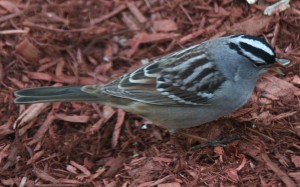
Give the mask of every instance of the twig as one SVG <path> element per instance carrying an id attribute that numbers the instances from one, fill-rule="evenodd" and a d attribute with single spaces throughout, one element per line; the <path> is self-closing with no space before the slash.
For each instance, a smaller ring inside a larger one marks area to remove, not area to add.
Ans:
<path id="1" fill-rule="evenodd" d="M 124 4 L 121 5 L 116 8 L 111 12 L 99 18 L 98 18 L 91 20 L 91 25 L 99 24 L 100 23 L 105 20 L 110 18 L 126 9 L 128 7 Z"/>
<path id="2" fill-rule="evenodd" d="M 28 33 L 28 31 L 19 29 L 15 30 L 6 30 L 0 31 L 0 35 L 4 35 L 15 34 L 24 34 Z"/>
<path id="3" fill-rule="evenodd" d="M 195 24 L 193 20 L 190 16 L 186 10 L 181 3 L 179 6 L 182 10 L 188 19 L 191 23 L 193 26 Z"/>
<path id="4" fill-rule="evenodd" d="M 0 23 L 3 22 L 7 21 L 8 20 L 19 16 L 23 14 L 25 12 L 21 11 L 19 12 L 18 12 L 4 16 L 0 17 Z"/>
<path id="5" fill-rule="evenodd" d="M 272 138 L 257 131 L 248 127 L 247 128 L 247 129 L 265 138 L 273 142 L 274 142 L 276 141 Z"/>

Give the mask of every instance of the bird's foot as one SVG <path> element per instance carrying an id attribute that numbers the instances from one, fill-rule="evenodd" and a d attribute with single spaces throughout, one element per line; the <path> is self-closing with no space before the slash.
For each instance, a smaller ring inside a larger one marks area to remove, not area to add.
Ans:
<path id="1" fill-rule="evenodd" d="M 239 140 L 241 137 L 238 135 L 236 135 L 236 136 L 228 138 L 226 137 L 221 137 L 217 139 L 213 140 L 207 140 L 205 143 L 191 147 L 191 150 L 195 150 L 200 149 L 206 147 L 214 147 L 219 146 L 224 147 L 228 144 L 236 140 Z"/>

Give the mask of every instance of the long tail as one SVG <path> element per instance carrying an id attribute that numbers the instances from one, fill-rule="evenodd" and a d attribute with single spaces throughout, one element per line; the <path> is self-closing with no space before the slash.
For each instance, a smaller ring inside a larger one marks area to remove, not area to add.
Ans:
<path id="1" fill-rule="evenodd" d="M 18 104 L 27 103 L 36 103 L 55 102 L 73 102 L 71 101 L 80 102 L 101 102 L 104 98 L 99 95 L 98 96 L 90 94 L 81 90 L 82 86 L 67 86 L 63 87 L 50 87 L 32 88 L 21 90 L 15 92 L 16 99 L 13 101 Z"/>

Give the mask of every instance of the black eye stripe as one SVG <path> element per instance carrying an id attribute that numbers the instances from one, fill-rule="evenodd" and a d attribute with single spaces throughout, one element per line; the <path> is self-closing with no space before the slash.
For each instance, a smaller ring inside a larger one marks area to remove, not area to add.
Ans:
<path id="1" fill-rule="evenodd" d="M 259 37 L 249 35 L 237 34 L 238 35 L 233 35 L 229 38 L 233 40 L 228 44 L 230 48 L 234 50 L 239 54 L 247 58 L 253 62 L 257 65 L 263 65 L 276 63 L 275 62 L 276 55 L 274 49 L 263 39 Z"/>
<path id="2" fill-rule="evenodd" d="M 263 64 L 260 65 L 269 64 L 275 63 L 275 57 L 274 55 L 270 55 L 270 54 L 261 49 L 257 48 L 256 47 L 243 42 L 240 42 L 240 47 L 242 48 L 253 55 L 254 56 L 258 57 L 264 60 L 265 63 Z"/>
<path id="3" fill-rule="evenodd" d="M 243 54 L 240 48 L 237 44 L 231 42 L 227 45 L 229 45 L 229 48 L 234 50 L 238 52 L 237 53 L 247 58 L 252 61 L 251 59 Z"/>
<path id="4" fill-rule="evenodd" d="M 231 42 L 227 45 L 232 49 L 235 50 L 239 54 L 247 58 L 251 61 L 255 63 L 256 66 L 261 66 L 275 63 L 275 55 L 270 55 L 270 54 L 261 49 L 257 48 L 256 47 L 243 42 L 239 42 L 238 44 Z M 265 61 L 263 62 L 254 62 L 249 56 L 244 54 L 242 50 L 246 51 L 252 55 L 263 60 Z M 269 48 L 269 44 L 267 44 L 265 41 L 264 43 L 265 45 L 266 43 Z M 273 52 L 273 50 L 270 46 L 270 48 Z M 275 52 L 273 53 L 275 54 Z"/>

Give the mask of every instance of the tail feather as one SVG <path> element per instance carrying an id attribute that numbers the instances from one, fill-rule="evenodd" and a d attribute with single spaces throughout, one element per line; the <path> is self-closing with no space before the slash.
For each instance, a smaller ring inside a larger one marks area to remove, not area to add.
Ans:
<path id="1" fill-rule="evenodd" d="M 27 103 L 35 103 L 54 102 L 69 102 L 73 101 L 80 102 L 96 102 L 100 100 L 101 100 L 100 97 L 95 96 L 85 92 L 81 90 L 81 86 L 67 86 L 63 87 L 48 87 L 36 88 L 32 88 L 21 90 L 15 92 L 16 99 L 13 101 L 18 104 Z"/>

